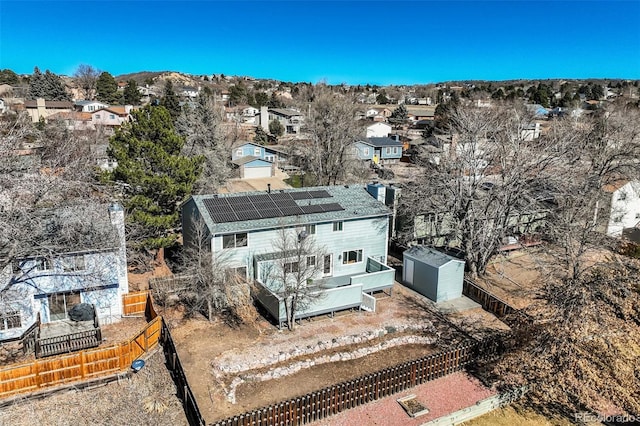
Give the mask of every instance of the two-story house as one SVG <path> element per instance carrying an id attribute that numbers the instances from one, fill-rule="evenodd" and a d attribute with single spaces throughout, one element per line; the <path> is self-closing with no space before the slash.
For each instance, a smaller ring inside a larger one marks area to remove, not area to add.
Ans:
<path id="1" fill-rule="evenodd" d="M 55 230 L 43 233 L 50 238 L 40 241 L 33 249 L 30 255 L 19 259 L 0 272 L 0 341 L 18 338 L 37 321 L 38 315 L 42 324 L 67 320 L 71 309 L 80 302 L 94 305 L 97 317 L 102 325 L 118 321 L 122 315 L 122 295 L 128 293 L 124 220 L 124 211 L 120 205 L 105 206 L 103 215 L 91 208 L 74 208 L 60 209 L 49 215 L 43 215 L 39 221 L 44 230 Z M 76 228 L 80 221 L 84 223 L 82 230 Z M 75 245 L 71 245 L 68 239 L 74 239 Z M 44 246 L 50 250 L 43 251 Z"/>
<path id="2" fill-rule="evenodd" d="M 81 112 L 93 112 L 105 108 L 109 108 L 109 105 L 98 101 L 86 100 L 79 100 L 74 102 L 74 110 Z"/>
<path id="3" fill-rule="evenodd" d="M 117 106 L 101 109 L 96 111 L 91 114 L 91 121 L 94 127 L 104 126 L 109 127 L 118 127 L 130 119 L 130 113 L 133 107 L 129 105 L 125 106 Z"/>
<path id="4" fill-rule="evenodd" d="M 358 159 L 370 161 L 376 164 L 390 164 L 398 162 L 402 156 L 403 148 L 403 144 L 396 138 L 393 139 L 388 137 L 371 137 L 356 142 L 354 148 L 354 153 Z"/>
<path id="5" fill-rule="evenodd" d="M 25 109 L 31 118 L 33 123 L 38 123 L 41 119 L 45 120 L 50 116 L 56 113 L 63 112 L 71 112 L 73 109 L 73 103 L 68 101 L 48 101 L 42 98 L 37 98 L 39 99 L 25 101 L 24 105 Z"/>
<path id="6" fill-rule="evenodd" d="M 322 248 L 322 257 L 310 256 L 305 260 L 319 266 L 317 274 L 308 284 L 323 295 L 298 312 L 297 319 L 352 308 L 360 308 L 372 302 L 368 293 L 392 288 L 394 280 L 394 270 L 386 265 L 389 218 L 390 212 L 385 205 L 367 193 L 362 186 L 329 186 L 310 188 L 260 192 L 193 196 L 182 206 L 182 224 L 185 246 L 193 245 L 200 234 L 197 226 L 203 226 L 212 257 L 226 268 L 255 283 L 259 290 L 256 295 L 258 301 L 281 325 L 286 319 L 284 301 L 278 281 L 267 274 L 274 261 L 291 256 L 282 250 L 278 243 L 282 231 L 295 232 L 298 238 L 312 238 L 315 245 Z M 294 270 L 300 267 L 292 263 L 290 267 Z"/>
<path id="7" fill-rule="evenodd" d="M 290 156 L 277 146 L 266 146 L 251 142 L 241 142 L 233 148 L 231 153 L 232 161 L 234 161 L 244 157 L 251 156 L 273 163 L 278 164 L 286 163 Z"/>
<path id="8" fill-rule="evenodd" d="M 279 121 L 284 128 L 286 134 L 299 134 L 304 122 L 304 116 L 300 111 L 287 108 L 269 108 L 265 117 L 265 113 L 266 107 L 262 107 L 261 110 L 260 125 L 264 128 L 268 130 L 268 124 L 274 120 Z"/>
<path id="9" fill-rule="evenodd" d="M 613 237 L 627 236 L 634 240 L 637 238 L 640 227 L 640 181 L 634 181 L 622 180 L 604 188 L 605 192 L 610 193 L 611 197 L 609 217 L 606 234 Z"/>

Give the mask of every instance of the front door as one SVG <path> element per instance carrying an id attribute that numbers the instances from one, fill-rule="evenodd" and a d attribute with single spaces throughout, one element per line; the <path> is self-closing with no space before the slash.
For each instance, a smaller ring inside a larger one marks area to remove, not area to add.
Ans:
<path id="1" fill-rule="evenodd" d="M 333 270 L 333 264 L 332 260 L 333 258 L 332 254 L 326 254 L 324 257 L 323 272 L 323 276 L 332 276 Z"/>

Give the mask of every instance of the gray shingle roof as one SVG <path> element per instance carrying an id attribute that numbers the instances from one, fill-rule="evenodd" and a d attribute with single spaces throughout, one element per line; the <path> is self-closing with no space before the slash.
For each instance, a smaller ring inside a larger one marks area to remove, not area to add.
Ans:
<path id="1" fill-rule="evenodd" d="M 283 192 L 288 193 L 325 190 L 330 194 L 330 198 L 301 199 L 295 201 L 298 206 L 333 203 L 338 203 L 344 210 L 315 213 L 231 222 L 217 223 L 213 218 L 203 202 L 208 199 L 228 197 L 236 197 L 257 195 L 267 193 L 262 191 L 229 194 L 207 195 L 194 195 L 192 198 L 209 229 L 212 234 L 216 235 L 264 229 L 271 229 L 295 225 L 350 220 L 371 217 L 381 217 L 390 215 L 390 211 L 385 205 L 374 198 L 362 186 L 325 186 L 318 187 L 282 190 L 272 191 L 272 194 Z"/>
<path id="2" fill-rule="evenodd" d="M 436 250 L 428 247 L 419 246 L 415 246 L 404 252 L 404 254 L 421 261 L 427 264 L 438 268 L 452 261 L 464 262 L 460 260 Z"/>
<path id="3" fill-rule="evenodd" d="M 370 145 L 376 147 L 398 146 L 400 147 L 404 145 L 400 142 L 395 140 L 388 137 L 370 137 L 362 141 L 362 142 Z"/>

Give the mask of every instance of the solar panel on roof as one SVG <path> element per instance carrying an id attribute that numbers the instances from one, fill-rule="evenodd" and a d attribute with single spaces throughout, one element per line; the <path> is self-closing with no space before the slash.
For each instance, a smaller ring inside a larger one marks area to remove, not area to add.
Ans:
<path id="1" fill-rule="evenodd" d="M 272 200 L 269 194 L 260 194 L 258 195 L 249 196 L 252 202 L 256 203 L 259 202 L 264 202 Z"/>
<path id="2" fill-rule="evenodd" d="M 287 216 L 303 214 L 302 210 L 299 206 L 295 205 L 297 206 L 279 207 L 282 212 L 283 216 Z"/>
<path id="3" fill-rule="evenodd" d="M 290 200 L 284 200 L 276 201 L 276 204 L 278 208 L 295 207 L 299 206 L 298 205 L 294 200 L 288 199 Z"/>
<path id="4" fill-rule="evenodd" d="M 318 213 L 320 213 L 324 211 L 320 205 L 302 205 L 301 208 L 305 214 Z"/>
<path id="5" fill-rule="evenodd" d="M 299 192 L 294 192 L 290 193 L 291 196 L 293 200 L 296 200 L 309 199 L 314 197 L 307 191 L 301 191 Z"/>
<path id="6" fill-rule="evenodd" d="M 268 200 L 268 201 L 256 203 L 255 204 L 256 209 L 260 210 L 262 209 L 266 209 L 277 208 L 277 207 L 276 203 L 270 200 Z"/>
<path id="7" fill-rule="evenodd" d="M 251 204 L 249 197 L 245 196 L 237 196 L 233 197 L 227 197 L 227 200 L 232 206 L 244 204 Z"/>
<path id="8" fill-rule="evenodd" d="M 213 219 L 216 223 L 221 223 L 232 222 L 237 221 L 237 218 L 235 214 L 231 213 L 215 213 L 211 215 Z"/>
<path id="9" fill-rule="evenodd" d="M 327 212 L 336 211 L 341 211 L 345 209 L 339 204 L 337 203 L 329 203 L 327 204 L 322 204 L 320 205 L 326 213 Z"/>
<path id="10" fill-rule="evenodd" d="M 276 208 L 273 208 L 269 209 L 263 209 L 258 211 L 262 219 L 263 218 L 268 218 L 281 217 L 282 215 L 281 210 Z"/>
<path id="11" fill-rule="evenodd" d="M 291 200 L 293 199 L 289 193 L 272 193 L 271 196 L 272 200 L 276 201 Z"/>
<path id="12" fill-rule="evenodd" d="M 256 209 L 254 205 L 249 203 L 245 203 L 247 204 L 240 204 L 232 206 L 234 212 L 242 211 L 255 211 Z"/>
<path id="13" fill-rule="evenodd" d="M 309 191 L 309 195 L 310 194 L 312 198 L 331 198 L 332 196 L 325 190 L 317 190 L 313 191 Z"/>
<path id="14" fill-rule="evenodd" d="M 249 211 L 236 211 L 236 215 L 238 216 L 238 220 L 247 220 L 260 219 L 261 217 L 259 213 L 254 209 L 255 210 Z"/>

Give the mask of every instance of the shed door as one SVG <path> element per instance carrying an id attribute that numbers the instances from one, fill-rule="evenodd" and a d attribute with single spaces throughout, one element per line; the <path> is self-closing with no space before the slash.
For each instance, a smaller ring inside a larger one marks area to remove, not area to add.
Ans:
<path id="1" fill-rule="evenodd" d="M 413 285 L 414 265 L 414 261 L 409 259 L 405 259 L 405 262 L 403 270 L 403 278 L 404 282 L 410 285 Z"/>

